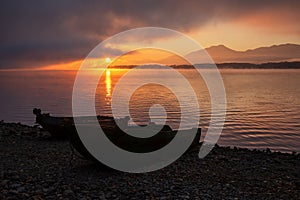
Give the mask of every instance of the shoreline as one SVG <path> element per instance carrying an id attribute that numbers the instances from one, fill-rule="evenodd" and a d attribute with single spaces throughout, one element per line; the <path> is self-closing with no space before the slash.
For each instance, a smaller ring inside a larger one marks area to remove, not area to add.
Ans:
<path id="1" fill-rule="evenodd" d="M 7 123 L 0 121 L 1 170 L 1 199 L 12 197 L 20 199 L 53 199 L 94 197 L 110 199 L 130 198 L 135 199 L 177 198 L 184 199 L 209 199 L 213 198 L 222 199 L 258 199 L 262 198 L 289 199 L 299 199 L 300 195 L 300 153 L 292 153 L 271 152 L 270 150 L 255 150 L 233 147 L 221 147 L 217 145 L 204 159 L 199 159 L 197 155 L 199 148 L 185 155 L 172 164 L 160 170 L 142 174 L 130 174 L 104 168 L 73 155 L 68 141 L 55 140 L 44 130 L 36 126 L 30 126 L 19 123 Z"/>
<path id="2" fill-rule="evenodd" d="M 274 150 L 267 147 L 267 148 L 260 147 L 256 148 L 250 148 L 237 146 L 231 145 L 226 145 L 218 144 L 218 143 L 214 146 L 228 149 L 236 149 L 254 151 L 258 151 L 275 153 L 290 154 L 294 155 L 296 154 L 300 154 L 300 152 L 295 151 L 291 150 L 282 151 L 278 150 Z M 34 123 L 30 124 L 28 124 L 21 122 L 14 122 L 8 121 L 8 122 L 4 120 L 0 120 L 0 126 L 4 125 L 8 125 L 21 126 L 29 128 L 37 128 L 38 132 L 42 132 L 44 136 L 51 137 L 51 135 L 38 124 Z M 1 137 L 1 132 L 0 135 Z M 25 134 L 26 136 L 26 133 Z"/>

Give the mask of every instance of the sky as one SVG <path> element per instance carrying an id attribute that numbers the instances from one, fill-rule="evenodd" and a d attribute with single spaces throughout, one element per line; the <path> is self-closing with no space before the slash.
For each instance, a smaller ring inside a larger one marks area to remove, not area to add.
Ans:
<path id="1" fill-rule="evenodd" d="M 300 1 L 281 1 L 277 0 L 269 1 L 233 1 L 202 1 L 198 0 L 180 1 L 169 0 L 161 1 L 150 1 L 128 0 L 122 1 L 112 0 L 108 1 L 59 0 L 48 1 L 34 0 L 20 1 L 14 0 L 2 0 L 0 4 L 0 68 L 38 68 L 58 66 L 71 66 L 80 63 L 97 44 L 111 36 L 125 30 L 148 26 L 169 28 L 188 35 L 205 47 L 221 44 L 238 51 L 277 44 L 291 43 L 300 44 L 300 14 L 299 10 Z M 120 45 L 118 48 L 108 48 L 106 54 L 111 55 L 124 51 Z M 150 34 L 142 40 L 161 40 L 160 36 Z"/>

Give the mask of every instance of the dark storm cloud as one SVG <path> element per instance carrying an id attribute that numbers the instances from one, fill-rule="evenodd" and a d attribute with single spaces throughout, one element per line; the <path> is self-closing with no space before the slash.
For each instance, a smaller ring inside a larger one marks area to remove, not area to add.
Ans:
<path id="1" fill-rule="evenodd" d="M 300 17 L 297 10 L 300 6 L 298 1 L 201 1 L 194 0 L 192 1 L 142 1 L 134 0 L 124 1 L 96 1 L 68 0 L 52 1 L 34 0 L 20 1 L 8 0 L 0 2 L 0 23 L 1 27 L 0 38 L 0 68 L 11 68 L 23 66 L 26 67 L 75 60 L 84 58 L 94 46 L 107 37 L 127 29 L 145 26 L 160 26 L 173 29 L 180 31 L 191 31 L 195 28 L 199 28 L 212 20 L 226 21 L 234 20 L 239 17 L 248 16 L 260 11 L 286 9 L 290 12 L 295 12 L 294 17 L 290 20 L 295 22 Z"/>

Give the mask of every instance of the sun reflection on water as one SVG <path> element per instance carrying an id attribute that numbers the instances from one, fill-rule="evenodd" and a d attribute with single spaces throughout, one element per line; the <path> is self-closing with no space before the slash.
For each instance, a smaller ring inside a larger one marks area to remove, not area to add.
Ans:
<path id="1" fill-rule="evenodd" d="M 111 86 L 112 88 L 111 79 L 111 74 L 110 70 L 106 69 L 106 73 L 104 74 L 106 74 L 105 78 L 106 92 L 105 101 L 108 106 L 111 102 L 112 89 Z"/>

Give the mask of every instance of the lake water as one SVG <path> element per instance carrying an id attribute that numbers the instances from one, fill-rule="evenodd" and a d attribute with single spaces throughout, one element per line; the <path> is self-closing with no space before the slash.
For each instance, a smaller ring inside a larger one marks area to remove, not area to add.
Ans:
<path id="1" fill-rule="evenodd" d="M 229 69 L 222 69 L 221 74 L 224 82 L 227 98 L 226 122 L 218 144 L 260 149 L 269 148 L 273 150 L 287 152 L 295 151 L 300 153 L 300 70 L 295 70 Z M 0 71 L 0 78 L 0 109 L 0 119 L 9 122 L 21 122 L 33 126 L 35 119 L 32 112 L 33 107 L 41 108 L 43 112 L 47 112 L 59 116 L 72 115 L 72 92 L 76 71 Z M 165 109 L 168 115 L 168 124 L 176 126 L 180 112 L 180 106 L 174 94 L 164 87 L 154 84 L 150 84 L 140 88 L 132 95 L 129 106 L 132 119 L 137 123 L 142 123 L 149 120 L 148 110 L 154 104 L 161 104 Z M 103 75 L 99 82 L 96 94 L 96 106 L 97 114 L 106 115 L 111 115 L 111 99 L 113 90 L 117 82 L 128 70 L 122 69 L 112 69 Z M 183 74 L 193 87 L 197 94 L 200 110 L 202 132 L 204 136 L 210 120 L 210 97 L 204 82 L 194 69 L 182 69 L 178 72 Z M 159 77 L 162 73 L 168 73 L 167 69 L 144 69 L 139 72 L 141 76 L 133 77 L 123 89 L 125 95 L 128 86 L 147 74 L 147 76 Z M 172 81 L 177 87 L 181 87 L 180 81 L 176 79 Z M 86 75 L 90 76 L 98 76 L 97 71 L 93 71 Z M 154 118 L 159 119 L 164 116 L 154 115 Z M 185 88 L 179 88 L 184 94 Z M 190 111 L 194 111 L 191 104 Z"/>

